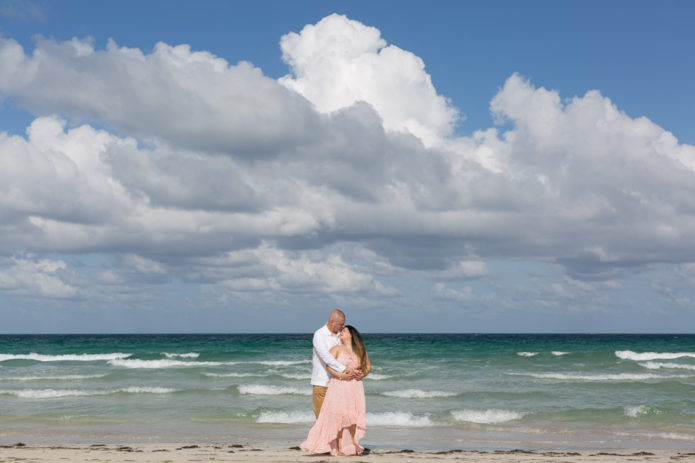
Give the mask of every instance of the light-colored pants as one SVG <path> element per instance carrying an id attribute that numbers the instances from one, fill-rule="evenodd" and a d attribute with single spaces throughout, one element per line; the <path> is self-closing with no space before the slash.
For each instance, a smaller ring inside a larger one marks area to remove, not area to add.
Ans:
<path id="1" fill-rule="evenodd" d="M 326 395 L 327 387 L 313 385 L 313 392 L 312 396 L 313 400 L 313 410 L 315 414 L 316 418 L 318 418 L 325 396 Z"/>

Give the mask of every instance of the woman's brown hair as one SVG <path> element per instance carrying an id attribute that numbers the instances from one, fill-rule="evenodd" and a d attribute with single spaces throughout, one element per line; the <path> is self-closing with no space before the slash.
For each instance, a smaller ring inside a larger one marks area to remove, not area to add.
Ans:
<path id="1" fill-rule="evenodd" d="M 360 368 L 364 368 L 366 366 L 366 362 L 367 354 L 365 345 L 361 336 L 358 330 L 354 326 L 350 325 L 344 326 L 349 330 L 351 337 L 352 348 L 355 353 L 360 359 Z"/>

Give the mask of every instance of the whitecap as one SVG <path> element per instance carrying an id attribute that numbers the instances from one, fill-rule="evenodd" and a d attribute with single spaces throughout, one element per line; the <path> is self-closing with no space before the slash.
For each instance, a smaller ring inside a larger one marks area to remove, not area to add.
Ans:
<path id="1" fill-rule="evenodd" d="M 314 414 L 310 412 L 300 411 L 294 411 L 290 412 L 262 412 L 256 422 L 259 423 L 281 423 L 285 424 L 300 423 L 313 423 L 316 419 Z"/>
<path id="2" fill-rule="evenodd" d="M 119 359 L 117 360 L 110 360 L 108 363 L 113 366 L 134 369 L 163 369 L 170 368 L 193 367 L 217 366 L 230 364 L 223 362 L 197 362 L 174 360 L 151 360 L 125 359 Z"/>
<path id="3" fill-rule="evenodd" d="M 73 397 L 98 396 L 108 395 L 120 393 L 137 394 L 162 394 L 176 392 L 175 389 L 156 387 L 130 387 L 113 390 L 86 390 L 64 389 L 32 389 L 10 390 L 0 390 L 0 394 L 5 395 L 13 395 L 19 398 L 38 399 Z"/>
<path id="4" fill-rule="evenodd" d="M 90 354 L 73 354 L 51 355 L 46 355 L 34 353 L 28 354 L 0 354 L 0 362 L 11 360 L 31 360 L 43 362 L 76 361 L 108 361 L 124 359 L 132 355 L 127 353 Z"/>
<path id="5" fill-rule="evenodd" d="M 647 362 L 645 363 L 640 363 L 639 365 L 645 368 L 650 369 L 659 369 L 663 368 L 672 369 L 676 369 L 695 370 L 695 365 L 683 364 L 664 362 L 666 363 L 652 362 Z"/>
<path id="6" fill-rule="evenodd" d="M 269 372 L 261 373 L 204 373 L 202 374 L 209 377 L 224 378 L 233 378 L 256 377 L 263 378 L 272 375 L 277 375 L 283 377 L 287 379 L 300 380 L 306 380 L 311 379 L 311 374 L 299 374 L 283 373 L 272 371 Z"/>
<path id="7" fill-rule="evenodd" d="M 646 405 L 640 405 L 638 406 L 628 406 L 624 407 L 624 414 L 629 417 L 634 418 L 643 415 L 652 414 L 656 414 L 660 413 L 660 410 L 650 407 Z"/>
<path id="8" fill-rule="evenodd" d="M 597 374 L 593 375 L 572 374 L 550 373 L 510 373 L 508 374 L 519 376 L 528 376 L 539 379 L 546 379 L 564 381 L 585 381 L 589 382 L 594 381 L 617 382 L 624 381 L 639 381 L 654 380 L 677 379 L 689 378 L 693 375 L 662 375 L 646 373 Z"/>
<path id="9" fill-rule="evenodd" d="M 384 380 L 389 379 L 394 377 L 394 375 L 387 375 L 375 373 L 371 373 L 364 378 L 366 379 L 370 379 L 376 381 Z"/>
<path id="10" fill-rule="evenodd" d="M 418 399 L 432 398 L 453 397 L 458 394 L 454 392 L 434 391 L 426 391 L 415 389 L 407 389 L 409 390 L 390 391 L 384 392 L 383 395 L 391 397 L 404 398 L 420 398 Z"/>
<path id="11" fill-rule="evenodd" d="M 277 386 L 259 385 L 244 385 L 238 387 L 240 394 L 249 395 L 282 395 L 287 394 L 308 395 L 312 395 L 312 389 L 308 387 L 304 388 L 297 388 Z"/>
<path id="12" fill-rule="evenodd" d="M 119 389 L 114 391 L 114 393 L 144 394 L 167 394 L 177 392 L 176 389 L 167 388 L 163 387 L 140 387 L 135 386 Z"/>
<path id="13" fill-rule="evenodd" d="M 517 355 L 524 357 L 532 357 L 538 355 L 538 353 L 536 352 L 517 352 Z"/>
<path id="14" fill-rule="evenodd" d="M 198 353 L 170 353 L 164 352 L 163 355 L 167 358 L 171 359 L 180 358 L 198 358 L 200 354 Z"/>
<path id="15" fill-rule="evenodd" d="M 53 376 L 37 376 L 15 377 L 0 377 L 0 381 L 42 381 L 46 380 L 57 381 L 67 381 L 76 380 L 93 379 L 102 378 L 108 375 L 104 374 L 100 375 L 75 375 Z"/>
<path id="16" fill-rule="evenodd" d="M 21 390 L 0 390 L 0 394 L 5 395 L 13 395 L 19 398 L 36 399 L 71 397 L 102 395 L 109 393 L 106 392 L 78 390 L 56 389 L 23 389 Z"/>
<path id="17" fill-rule="evenodd" d="M 289 379 L 298 380 L 310 380 L 312 375 L 308 374 L 300 374 L 280 373 L 275 373 L 282 377 Z"/>
<path id="18" fill-rule="evenodd" d="M 430 427 L 435 425 L 428 416 L 415 416 L 408 412 L 386 412 L 384 413 L 366 413 L 366 420 L 367 426 L 385 426 L 408 427 Z"/>
<path id="19" fill-rule="evenodd" d="M 464 410 L 452 412 L 453 417 L 457 420 L 463 422 L 468 422 L 480 424 L 497 424 L 521 419 L 525 414 L 520 412 L 514 411 L 494 409 L 490 409 L 486 410 Z"/>
<path id="20" fill-rule="evenodd" d="M 551 351 L 552 355 L 557 356 L 562 356 L 570 354 L 568 353 L 570 352 L 556 351 Z"/>
<path id="21" fill-rule="evenodd" d="M 252 363 L 259 364 L 267 366 L 290 366 L 294 365 L 307 364 L 311 363 L 311 360 L 288 361 L 277 360 L 279 361 L 265 361 L 245 362 L 248 363 Z"/>
<path id="22" fill-rule="evenodd" d="M 679 358 L 688 357 L 695 358 L 695 353 L 691 352 L 661 353 L 650 352 L 642 353 L 638 353 L 628 350 L 623 351 L 615 351 L 615 355 L 619 358 L 625 360 L 643 361 L 656 360 L 671 360 Z"/>

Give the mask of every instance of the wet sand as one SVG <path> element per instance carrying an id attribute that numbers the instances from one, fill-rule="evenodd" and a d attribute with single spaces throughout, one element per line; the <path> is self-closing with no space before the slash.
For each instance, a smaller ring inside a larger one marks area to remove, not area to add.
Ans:
<path id="1" fill-rule="evenodd" d="M 294 447 L 268 447 L 230 443 L 210 444 L 142 444 L 124 445 L 102 444 L 80 445 L 26 445 L 20 442 L 14 445 L 0 446 L 0 462 L 16 462 L 53 463 L 62 461 L 78 463 L 115 463 L 119 462 L 140 463 L 176 463 L 210 461 L 231 462 L 304 462 L 317 463 L 329 461 L 370 462 L 388 463 L 465 461 L 471 463 L 497 462 L 514 463 L 528 463 L 532 462 L 559 463 L 573 462 L 580 463 L 608 463 L 649 462 L 654 463 L 695 462 L 695 452 L 685 450 L 625 451 L 536 451 L 520 450 L 488 451 L 458 450 L 436 451 L 415 451 L 407 449 L 372 450 L 366 455 L 354 457 L 333 457 L 329 455 L 310 455 Z"/>

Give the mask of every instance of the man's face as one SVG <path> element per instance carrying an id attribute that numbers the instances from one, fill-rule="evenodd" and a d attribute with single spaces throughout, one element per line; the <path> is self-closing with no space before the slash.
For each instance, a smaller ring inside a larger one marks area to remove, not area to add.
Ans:
<path id="1" fill-rule="evenodd" d="M 345 320 L 346 319 L 339 317 L 336 318 L 330 319 L 327 325 L 328 329 L 333 333 L 336 334 L 344 328 Z"/>

